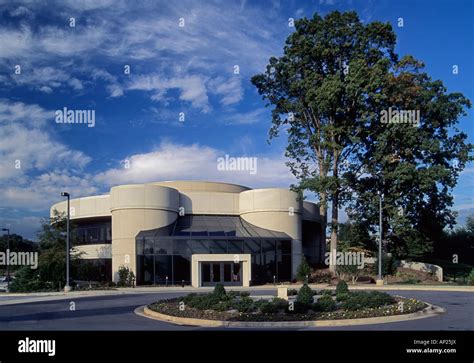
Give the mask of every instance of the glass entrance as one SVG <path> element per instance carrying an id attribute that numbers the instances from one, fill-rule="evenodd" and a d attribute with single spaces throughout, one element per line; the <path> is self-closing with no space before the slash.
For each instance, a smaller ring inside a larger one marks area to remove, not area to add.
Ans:
<path id="1" fill-rule="evenodd" d="M 241 263 L 227 262 L 201 262 L 201 268 L 202 286 L 214 286 L 218 283 L 225 285 L 242 286 Z"/>

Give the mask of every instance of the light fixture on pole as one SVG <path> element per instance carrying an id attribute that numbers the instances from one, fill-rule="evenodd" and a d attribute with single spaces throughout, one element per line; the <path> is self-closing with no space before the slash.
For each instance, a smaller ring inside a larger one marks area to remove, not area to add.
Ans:
<path id="1" fill-rule="evenodd" d="M 71 288 L 69 284 L 70 282 L 69 268 L 70 262 L 70 194 L 66 192 L 61 192 L 61 196 L 66 197 L 67 197 L 67 217 L 66 238 L 66 283 L 64 289 L 65 293 L 71 291 Z"/>
<path id="2" fill-rule="evenodd" d="M 7 228 L 2 228 L 2 232 L 3 231 L 7 232 L 7 255 L 8 255 L 10 247 L 10 230 Z M 10 275 L 9 262 L 8 260 L 6 265 L 7 267 L 7 287 L 6 291 L 9 292 L 10 282 Z"/>

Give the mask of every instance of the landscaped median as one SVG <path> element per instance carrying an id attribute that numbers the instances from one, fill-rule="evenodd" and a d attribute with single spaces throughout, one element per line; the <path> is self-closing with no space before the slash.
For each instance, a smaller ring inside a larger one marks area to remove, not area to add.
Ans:
<path id="1" fill-rule="evenodd" d="M 335 326 L 369 324 L 375 324 L 423 318 L 445 312 L 441 308 L 413 299 L 390 295 L 379 291 L 349 291 L 346 284 L 342 282 L 335 291 L 324 290 L 316 292 L 305 285 L 298 291 L 288 290 L 289 300 L 273 297 L 255 299 L 245 292 L 226 292 L 223 286 L 218 285 L 213 292 L 205 294 L 197 294 L 193 293 L 183 297 L 155 302 L 143 308 L 143 315 L 148 317 L 181 325 L 191 325 L 215 327 L 292 327 Z"/>

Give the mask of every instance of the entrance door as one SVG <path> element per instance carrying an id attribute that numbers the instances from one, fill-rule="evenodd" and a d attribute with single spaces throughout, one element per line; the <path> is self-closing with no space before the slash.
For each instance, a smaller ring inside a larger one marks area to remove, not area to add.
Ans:
<path id="1" fill-rule="evenodd" d="M 202 286 L 215 286 L 218 282 L 224 285 L 241 286 L 242 284 L 242 280 L 241 263 L 227 262 L 201 262 L 201 268 Z"/>

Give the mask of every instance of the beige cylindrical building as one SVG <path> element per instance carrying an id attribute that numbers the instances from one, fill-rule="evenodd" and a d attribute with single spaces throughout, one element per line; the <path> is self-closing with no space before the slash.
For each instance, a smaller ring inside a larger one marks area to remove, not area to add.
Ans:
<path id="1" fill-rule="evenodd" d="M 71 218 L 74 225 L 74 251 L 81 252 L 80 263 L 93 263 L 99 272 L 97 279 L 118 281 L 118 271 L 121 266 L 127 267 L 136 274 L 137 284 L 191 284 L 195 286 L 211 286 L 219 283 L 244 286 L 274 282 L 284 282 L 294 279 L 303 254 L 313 263 L 318 262 L 323 250 L 321 245 L 322 237 L 318 209 L 315 204 L 299 200 L 297 194 L 285 189 L 274 188 L 253 190 L 236 184 L 199 181 L 170 181 L 112 187 L 109 194 L 71 200 Z M 52 206 L 51 212 L 66 212 L 66 202 L 61 202 Z M 81 276 L 72 277 L 81 281 Z"/>

